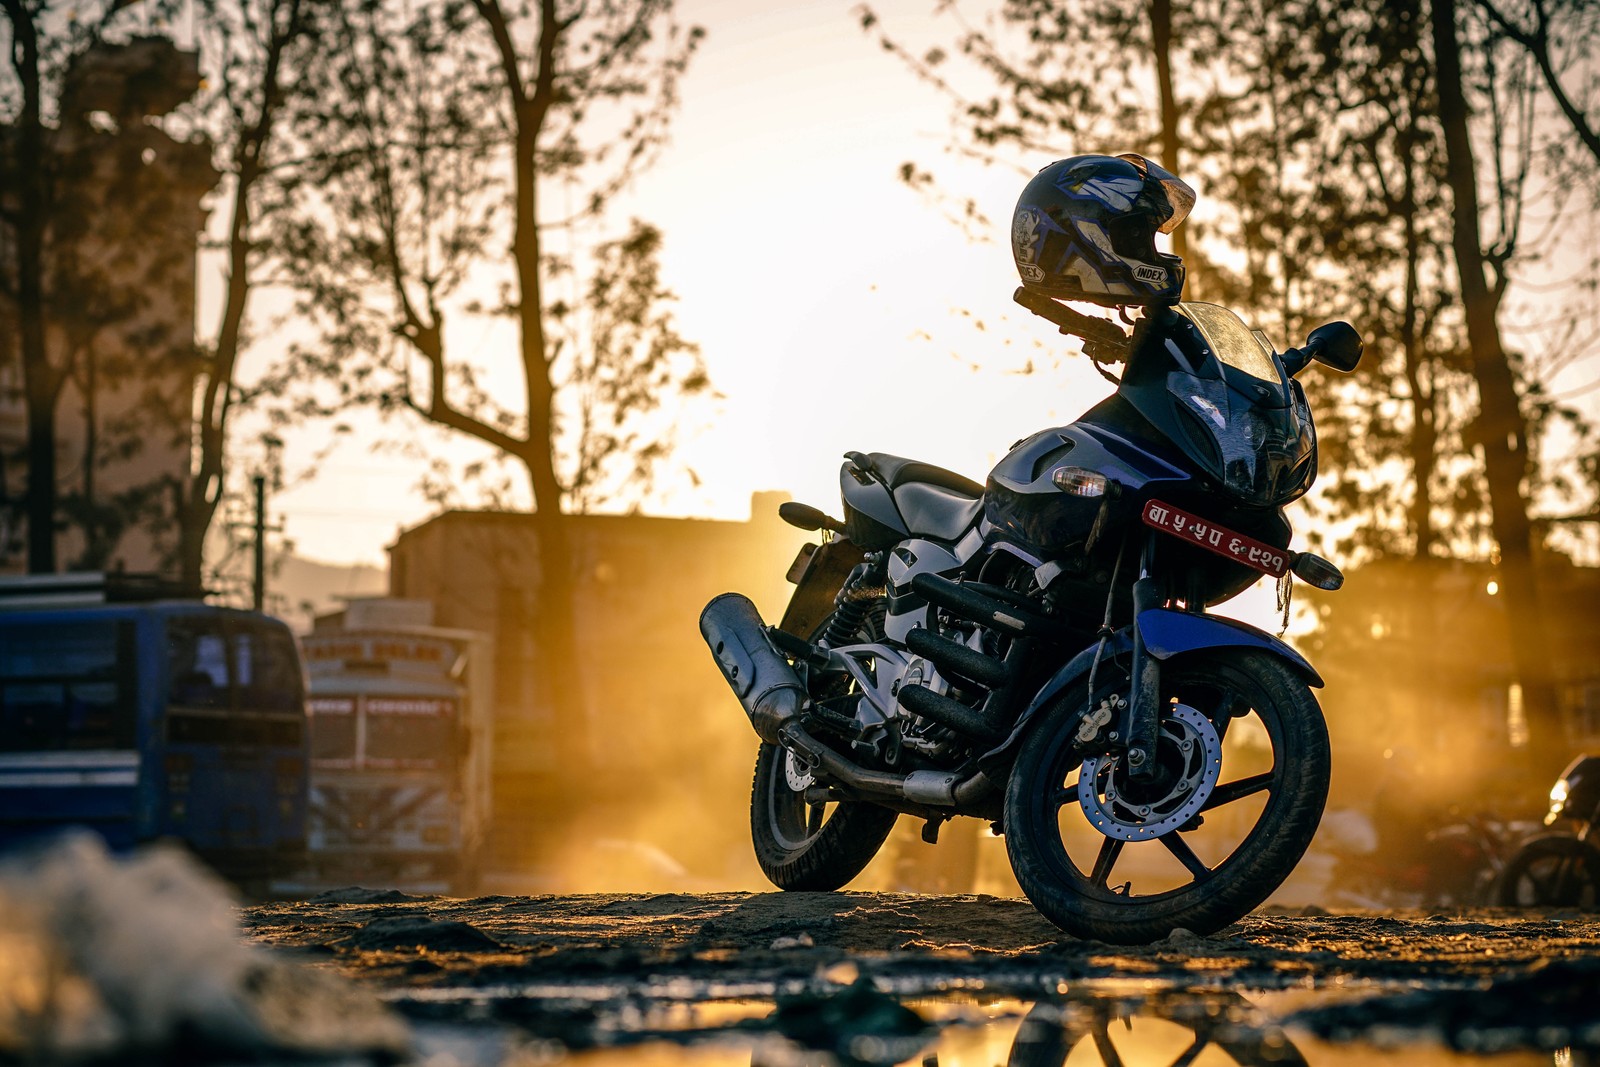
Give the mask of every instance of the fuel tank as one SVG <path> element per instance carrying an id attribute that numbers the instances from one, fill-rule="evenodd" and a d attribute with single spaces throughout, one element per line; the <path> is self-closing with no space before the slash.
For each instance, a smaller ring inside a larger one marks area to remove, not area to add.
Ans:
<path id="1" fill-rule="evenodd" d="M 1142 503 L 1153 496 L 1165 499 L 1186 495 L 1183 488 L 1194 479 L 1173 454 L 1132 433 L 1140 416 L 1121 397 L 1111 397 L 1070 426 L 1061 426 L 1021 439 L 989 473 L 989 482 L 984 488 L 984 515 L 990 527 L 990 538 L 1003 540 L 1043 562 L 1082 555 L 1105 500 L 1104 496 L 1082 496 L 1062 490 L 1054 481 L 1055 471 L 1069 466 L 1103 475 L 1119 485 L 1122 495 Z"/>

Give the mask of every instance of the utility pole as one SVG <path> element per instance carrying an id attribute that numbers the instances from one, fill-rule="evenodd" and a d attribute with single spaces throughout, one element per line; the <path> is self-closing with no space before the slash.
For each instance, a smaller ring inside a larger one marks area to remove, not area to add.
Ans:
<path id="1" fill-rule="evenodd" d="M 258 612 L 264 610 L 265 600 L 265 562 L 266 550 L 265 477 L 257 474 L 253 479 L 255 503 L 254 526 L 254 550 L 252 596 L 252 608 Z"/>

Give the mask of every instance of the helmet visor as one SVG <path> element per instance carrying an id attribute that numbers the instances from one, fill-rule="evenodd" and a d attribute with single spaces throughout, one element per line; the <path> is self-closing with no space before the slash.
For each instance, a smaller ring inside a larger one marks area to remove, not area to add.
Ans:
<path id="1" fill-rule="evenodd" d="M 1130 153 L 1119 156 L 1142 170 L 1148 182 L 1159 186 L 1166 201 L 1167 213 L 1158 226 L 1159 232 L 1169 234 L 1188 216 L 1197 199 L 1195 191 L 1189 185 L 1161 166 L 1140 155 Z"/>

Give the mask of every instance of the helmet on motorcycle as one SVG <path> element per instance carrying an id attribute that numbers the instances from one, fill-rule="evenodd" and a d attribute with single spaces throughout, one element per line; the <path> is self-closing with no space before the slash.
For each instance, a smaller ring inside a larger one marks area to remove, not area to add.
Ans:
<path id="1" fill-rule="evenodd" d="M 1188 214 L 1196 199 L 1192 188 L 1156 164 L 1136 154 L 1075 156 L 1046 165 L 1024 188 L 1014 211 L 1011 233 L 1013 256 L 1024 287 L 1048 297 L 1086 300 L 1110 306 L 1168 304 L 1178 301 L 1184 281 L 1184 265 L 1179 257 L 1156 252 L 1154 241 L 1156 232 L 1170 233 Z"/>

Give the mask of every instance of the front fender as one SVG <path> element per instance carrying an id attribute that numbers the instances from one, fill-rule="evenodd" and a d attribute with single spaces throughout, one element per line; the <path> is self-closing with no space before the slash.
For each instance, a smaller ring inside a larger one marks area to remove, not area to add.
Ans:
<path id="1" fill-rule="evenodd" d="M 1287 661 L 1314 688 L 1323 688 L 1323 680 L 1307 660 L 1286 643 L 1273 635 L 1243 622 L 1223 617 L 1203 615 L 1155 607 L 1140 614 L 1137 621 L 1147 650 L 1159 661 L 1184 653 L 1209 648 L 1236 647 L 1258 648 L 1272 653 Z"/>
<path id="2" fill-rule="evenodd" d="M 1196 614 L 1164 608 L 1153 608 L 1140 613 L 1136 621 L 1147 652 L 1161 662 L 1178 655 L 1213 648 L 1241 647 L 1262 649 L 1283 659 L 1313 687 L 1322 688 L 1323 680 L 1305 658 L 1279 638 L 1246 623 L 1223 617 Z M 1004 741 L 981 758 L 980 764 L 986 771 L 1008 762 L 1034 718 L 1058 695 L 1087 678 L 1094 661 L 1096 646 L 1092 645 L 1076 654 L 1039 689 Z M 1113 633 L 1101 658 L 1102 671 L 1115 658 L 1129 654 L 1133 646 L 1133 625 Z"/>

